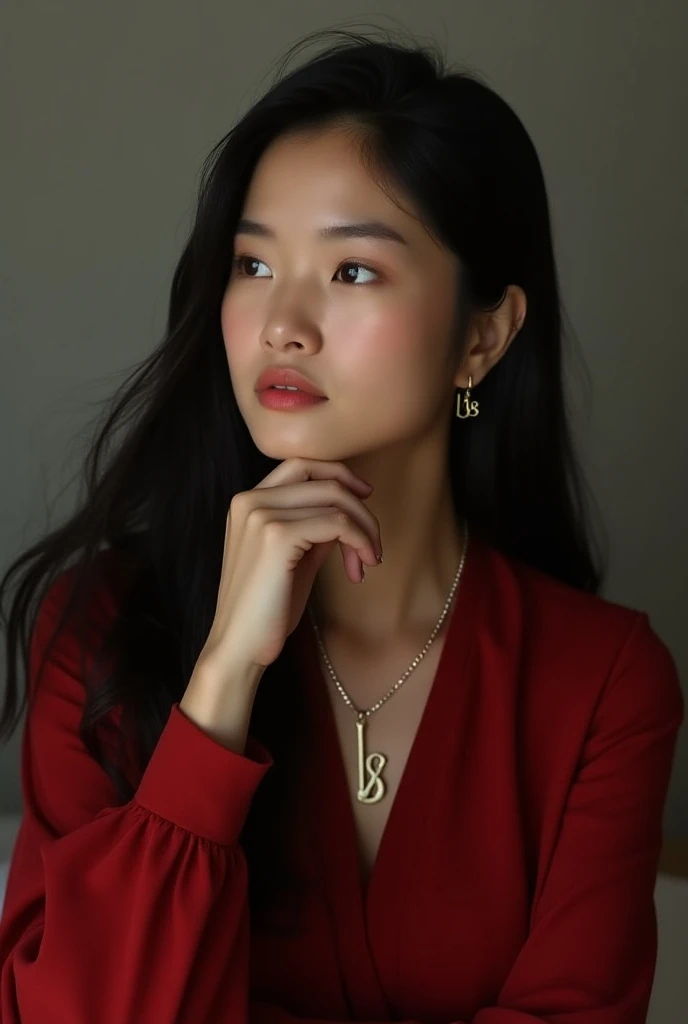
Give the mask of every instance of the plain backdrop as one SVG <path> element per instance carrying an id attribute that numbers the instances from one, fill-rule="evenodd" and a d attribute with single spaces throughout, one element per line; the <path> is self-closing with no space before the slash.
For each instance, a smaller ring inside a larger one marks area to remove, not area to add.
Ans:
<path id="1" fill-rule="evenodd" d="M 602 596 L 649 612 L 653 626 L 672 650 L 684 682 L 688 677 L 688 432 L 685 421 L 688 357 L 686 330 L 688 146 L 686 142 L 688 5 L 680 0 L 423 0 L 379 0 L 375 3 L 265 0 L 251 5 L 191 0 L 98 0 L 4 0 L 0 25 L 2 252 L 0 272 L 0 567 L 47 529 L 72 509 L 90 424 L 127 369 L 142 359 L 161 338 L 172 273 L 187 234 L 203 158 L 262 90 L 274 61 L 304 33 L 326 26 L 397 29 L 440 41 L 452 63 L 476 70 L 517 110 L 538 149 L 547 182 L 565 311 L 573 344 L 569 365 L 578 444 L 610 541 L 610 572 Z M 668 837 L 688 838 L 688 730 L 683 726 L 664 821 Z M 0 813 L 19 810 L 19 731 L 0 752 Z M 582 386 L 577 350 L 590 371 L 591 387 Z"/>

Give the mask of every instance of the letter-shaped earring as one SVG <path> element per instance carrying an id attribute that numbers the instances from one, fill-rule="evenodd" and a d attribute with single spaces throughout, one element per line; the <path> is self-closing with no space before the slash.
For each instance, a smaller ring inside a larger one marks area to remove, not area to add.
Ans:
<path id="1" fill-rule="evenodd" d="M 479 404 L 477 400 L 470 401 L 472 385 L 472 376 L 469 375 L 469 381 L 467 389 L 463 396 L 459 393 L 457 396 L 457 402 L 456 417 L 463 418 L 475 417 L 479 415 Z M 462 401 L 463 403 L 463 412 L 462 409 Z"/>

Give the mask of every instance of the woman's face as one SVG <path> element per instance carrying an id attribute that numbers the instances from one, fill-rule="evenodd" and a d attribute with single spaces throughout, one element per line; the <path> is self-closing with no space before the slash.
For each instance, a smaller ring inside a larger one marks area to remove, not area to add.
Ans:
<path id="1" fill-rule="evenodd" d="M 395 446 L 405 448 L 434 429 L 445 433 L 454 397 L 455 356 L 452 342 L 459 260 L 433 240 L 418 220 L 397 207 L 371 179 L 346 131 L 332 129 L 313 137 L 280 137 L 265 151 L 252 176 L 241 219 L 261 224 L 264 231 L 240 224 L 233 242 L 235 263 L 222 301 L 221 322 L 231 380 L 238 405 L 256 446 L 271 459 L 298 457 L 328 460 L 347 460 Z M 286 412 L 263 407 L 254 388 L 262 371 L 271 366 L 295 368 L 315 383 L 329 400 Z M 402 237 L 403 241 L 343 233 L 325 237 L 322 229 L 378 221 Z"/>

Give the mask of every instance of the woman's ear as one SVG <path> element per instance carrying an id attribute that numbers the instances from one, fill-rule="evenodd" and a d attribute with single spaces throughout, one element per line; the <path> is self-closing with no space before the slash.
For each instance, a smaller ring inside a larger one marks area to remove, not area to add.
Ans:
<path id="1" fill-rule="evenodd" d="M 454 382 L 456 387 L 467 387 L 469 375 L 474 385 L 478 384 L 506 353 L 522 326 L 526 316 L 527 304 L 525 293 L 519 286 L 509 285 L 504 298 L 497 308 L 487 311 L 479 311 L 474 314 L 470 328 L 463 358 Z"/>

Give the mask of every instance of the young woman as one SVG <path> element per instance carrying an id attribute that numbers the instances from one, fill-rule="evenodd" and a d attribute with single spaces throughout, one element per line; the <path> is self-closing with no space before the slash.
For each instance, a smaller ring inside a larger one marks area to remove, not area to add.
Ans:
<path id="1" fill-rule="evenodd" d="M 14 561 L 0 591 L 19 580 L 7 620 L 8 670 L 2 729 L 9 735 L 27 707 L 22 757 L 23 817 L 12 860 L 0 933 L 0 1016 L 3 1024 L 224 1024 L 394 1020 L 438 1024 L 641 1024 L 649 1002 L 656 956 L 654 886 L 662 838 L 662 813 L 684 704 L 674 662 L 644 613 L 604 600 L 565 408 L 560 303 L 545 185 L 534 146 L 513 110 L 474 75 L 447 70 L 435 49 L 340 31 L 315 58 L 278 78 L 214 151 L 204 174 L 195 223 L 174 275 L 165 340 L 120 390 L 86 464 L 87 495 L 74 517 Z M 26 691 L 18 706 L 18 652 L 28 673 Z M 124 438 L 106 459 L 105 445 L 123 424 Z"/>

